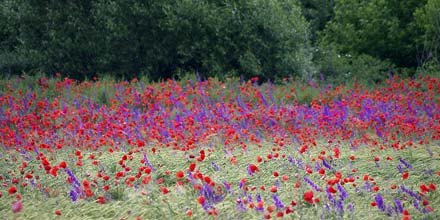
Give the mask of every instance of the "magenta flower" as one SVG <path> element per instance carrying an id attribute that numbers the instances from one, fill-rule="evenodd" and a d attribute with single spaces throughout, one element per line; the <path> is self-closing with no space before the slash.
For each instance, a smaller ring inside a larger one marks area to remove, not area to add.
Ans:
<path id="1" fill-rule="evenodd" d="M 23 208 L 22 202 L 20 200 L 15 202 L 12 204 L 12 212 L 15 213 L 20 212 Z"/>

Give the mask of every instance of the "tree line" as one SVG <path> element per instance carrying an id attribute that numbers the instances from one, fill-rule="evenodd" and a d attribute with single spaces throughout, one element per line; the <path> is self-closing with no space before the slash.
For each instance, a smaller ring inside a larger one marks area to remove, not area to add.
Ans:
<path id="1" fill-rule="evenodd" d="M 216 76 L 222 78 L 234 76 L 250 77 L 255 76 L 272 80 L 288 77 L 307 79 L 320 76 L 328 79 L 341 80 L 355 78 L 365 78 L 379 82 L 390 74 L 412 75 L 416 68 L 429 67 L 439 69 L 440 33 L 440 0 L 274 0 L 157 0 L 153 1 L 83 0 L 72 1 L 60 0 L 55 1 L 29 0 L 0 0 L 0 70 L 3 75 L 40 72 L 51 75 L 58 72 L 78 79 L 91 78 L 98 75 L 110 74 L 117 77 L 128 78 L 144 76 L 154 79 L 182 76 L 189 72 L 196 73 L 203 77 Z"/>

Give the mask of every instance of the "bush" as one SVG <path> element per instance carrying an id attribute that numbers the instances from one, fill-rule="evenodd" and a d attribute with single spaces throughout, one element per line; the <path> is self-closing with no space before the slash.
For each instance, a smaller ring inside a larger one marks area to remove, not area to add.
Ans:
<path id="1" fill-rule="evenodd" d="M 368 84 L 375 84 L 387 78 L 392 70 L 392 64 L 389 62 L 380 60 L 369 55 L 363 54 L 352 54 L 348 53 L 342 54 L 338 52 L 338 50 L 331 46 L 322 46 L 316 55 L 316 61 L 321 73 L 325 80 L 337 84 L 346 83 L 356 81 Z"/>

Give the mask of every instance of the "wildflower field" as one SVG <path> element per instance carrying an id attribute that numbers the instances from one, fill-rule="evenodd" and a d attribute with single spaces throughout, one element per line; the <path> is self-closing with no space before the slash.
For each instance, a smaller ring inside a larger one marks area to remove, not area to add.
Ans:
<path id="1" fill-rule="evenodd" d="M 81 82 L 59 77 L 51 78 L 23 76 L 0 81 L 0 219 L 440 219 L 440 213 L 440 129 L 440 82 L 438 78 L 420 77 L 409 79 L 391 78 L 380 85 L 366 88 L 360 84 L 349 86 L 328 85 L 318 82 L 303 84 L 288 80 L 273 84 L 269 83 L 257 84 L 256 79 L 245 81 L 233 79 L 222 82 L 213 78 L 204 81 L 195 79 L 150 83 L 139 80 L 120 82 L 103 78 Z"/>

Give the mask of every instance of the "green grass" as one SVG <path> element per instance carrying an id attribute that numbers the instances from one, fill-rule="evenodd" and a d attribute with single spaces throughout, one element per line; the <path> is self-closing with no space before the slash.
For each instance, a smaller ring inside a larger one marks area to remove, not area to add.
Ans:
<path id="1" fill-rule="evenodd" d="M 142 185 L 138 179 L 133 183 L 141 186 L 137 188 L 124 186 L 124 177 L 119 183 L 119 187 L 115 186 L 113 180 L 109 192 L 98 189 L 103 185 L 102 180 L 98 180 L 98 187 L 92 189 L 96 196 L 103 195 L 110 198 L 106 204 L 95 203 L 96 197 L 71 202 L 68 194 L 71 187 L 66 183 L 67 174 L 60 170 L 56 178 L 44 173 L 35 159 L 29 162 L 25 173 L 34 170 L 34 175 L 39 175 L 42 188 L 50 188 L 48 193 L 31 186 L 17 188 L 23 199 L 23 211 L 12 214 L 11 205 L 15 198 L 7 193 L 8 187 L 0 187 L 3 194 L 0 205 L 0 219 L 134 219 L 138 217 L 145 219 L 262 219 L 263 214 L 252 209 L 242 213 L 236 209 L 236 201 L 239 196 L 244 196 L 244 192 L 237 187 L 242 177 L 247 179 L 246 186 L 256 186 L 256 190 L 250 192 L 254 199 L 257 192 L 265 199 L 265 207 L 273 203 L 272 194 L 269 190 L 276 178 L 272 176 L 274 171 L 279 172 L 280 187 L 277 194 L 286 206 L 294 199 L 297 203 L 294 213 L 284 218 L 289 219 L 315 219 L 321 217 L 325 219 L 387 219 L 386 215 L 370 205 L 376 195 L 362 189 L 364 182 L 362 178 L 366 173 L 375 179 L 386 204 L 392 203 L 394 197 L 401 198 L 404 208 L 410 211 L 412 219 L 438 219 L 439 213 L 440 195 L 438 191 L 428 193 L 427 198 L 434 209 L 434 213 L 422 216 L 415 210 L 411 199 L 405 200 L 406 195 L 390 188 L 391 184 L 404 185 L 414 191 L 419 191 L 419 184 L 440 183 L 440 178 L 437 174 L 440 169 L 439 146 L 421 146 L 416 148 L 398 151 L 391 149 L 380 150 L 365 146 L 355 151 L 342 144 L 340 158 L 329 163 L 346 178 L 349 173 L 360 178 L 355 181 L 361 190 L 357 192 L 354 187 L 348 185 L 344 187 L 349 195 L 344 204 L 345 208 L 350 202 L 355 208 L 353 214 L 347 210 L 343 215 L 325 211 L 324 205 L 327 200 L 325 192 L 315 193 L 322 201 L 313 206 L 303 202 L 302 193 L 311 189 L 302 179 L 306 175 L 324 190 L 326 182 L 315 172 L 309 175 L 295 165 L 291 165 L 287 159 L 278 158 L 257 164 L 255 160 L 260 154 L 263 158 L 272 151 L 272 145 L 266 144 L 261 148 L 250 146 L 246 154 L 238 149 L 232 154 L 236 155 L 237 165 L 230 163 L 228 155 L 224 154 L 223 147 L 217 146 L 210 155 L 208 151 L 205 161 L 197 164 L 197 169 L 205 175 L 209 175 L 213 181 L 220 184 L 224 181 L 231 183 L 232 194 L 224 193 L 225 197 L 223 201 L 215 206 L 220 213 L 218 217 L 208 216 L 197 202 L 197 191 L 189 184 L 185 184 L 178 189 L 176 183 L 175 173 L 180 170 L 186 170 L 191 162 L 187 160 L 185 153 L 172 151 L 168 148 L 162 148 L 155 155 L 148 151 L 148 157 L 156 169 L 151 175 L 153 180 L 147 185 Z M 53 156 L 52 164 L 56 164 L 65 159 L 79 180 L 88 179 L 90 182 L 100 169 L 107 175 L 114 176 L 115 172 L 121 170 L 117 164 L 123 153 L 118 151 L 111 154 L 106 151 L 100 156 L 95 152 L 84 152 L 83 167 L 76 167 L 67 159 L 75 152 L 69 148 L 53 153 L 46 153 L 48 159 Z M 22 163 L 22 158 L 17 152 L 1 150 L 0 173 L 6 183 L 12 178 L 21 178 L 20 170 L 16 167 Z M 327 154 L 331 154 L 328 144 L 320 143 L 308 153 L 300 156 L 292 146 L 286 146 L 277 153 L 290 155 L 294 158 L 302 158 L 304 164 L 310 163 L 312 158 L 325 149 Z M 400 156 L 413 165 L 413 170 L 407 170 L 411 176 L 404 181 L 396 168 L 399 163 Z M 125 163 L 133 169 L 130 175 L 135 175 L 143 157 L 142 153 L 133 153 L 134 159 Z M 250 177 L 245 169 L 249 163 L 256 163 L 261 171 Z M 169 187 L 170 192 L 164 196 L 160 191 L 160 187 L 155 181 L 160 178 L 164 178 L 161 186 Z M 358 171 L 352 173 L 348 159 L 351 154 L 357 156 L 352 166 Z M 100 166 L 91 165 L 92 160 L 87 159 L 90 153 L 97 155 L 95 159 L 100 162 Z M 434 154 L 432 158 L 424 148 L 430 147 Z M 211 162 L 215 162 L 220 168 L 218 172 L 212 167 Z M 375 156 L 380 157 L 379 168 L 373 160 Z M 299 189 L 294 187 L 296 180 L 302 180 Z M 188 209 L 194 213 L 190 218 L 184 214 Z M 285 182 L 280 179 L 284 174 L 290 179 Z M 55 215 L 55 210 L 61 210 L 62 216 Z M 262 185 L 267 186 L 265 191 L 258 189 Z M 328 169 L 327 177 L 333 176 Z M 386 160 L 387 156 L 393 157 L 390 161 Z M 198 150 L 192 153 L 198 156 Z M 433 174 L 428 174 L 431 169 Z M 275 213 L 270 216 L 275 218 Z M 168 170 L 171 174 L 167 175 Z"/>

